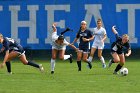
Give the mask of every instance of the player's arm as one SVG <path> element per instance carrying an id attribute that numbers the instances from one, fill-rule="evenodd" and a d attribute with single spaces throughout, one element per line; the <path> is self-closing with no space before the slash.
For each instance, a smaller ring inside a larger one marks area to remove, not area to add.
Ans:
<path id="1" fill-rule="evenodd" d="M 126 58 L 127 57 L 131 55 L 131 48 L 130 50 L 129 48 L 128 53 L 125 54 Z"/>
<path id="2" fill-rule="evenodd" d="M 102 40 L 104 42 L 106 40 L 107 36 L 105 33 L 104 36 Z"/>
<path id="3" fill-rule="evenodd" d="M 75 50 L 77 53 L 78 50 L 74 45 L 70 44 L 67 45 L 69 46 Z"/>
<path id="4" fill-rule="evenodd" d="M 91 37 L 87 39 L 88 38 L 82 38 L 84 42 L 88 42 L 94 39 L 94 36 L 91 36 Z"/>
<path id="5" fill-rule="evenodd" d="M 56 27 L 56 23 L 53 23 L 52 28 L 53 28 L 53 32 L 56 32 L 57 31 Z"/>
<path id="6" fill-rule="evenodd" d="M 9 54 L 9 47 L 7 45 L 5 48 L 6 53 L 5 51 L 5 54 L 4 59 L 1 65 L 0 66 L 2 68 L 3 68 L 8 58 Z"/>
<path id="7" fill-rule="evenodd" d="M 72 45 L 76 42 L 78 42 L 76 41 L 80 38 L 75 38 L 73 42 L 71 43 Z"/>
<path id="8" fill-rule="evenodd" d="M 115 26 L 112 26 L 112 31 L 114 34 L 118 34 L 117 30 L 116 30 Z"/>

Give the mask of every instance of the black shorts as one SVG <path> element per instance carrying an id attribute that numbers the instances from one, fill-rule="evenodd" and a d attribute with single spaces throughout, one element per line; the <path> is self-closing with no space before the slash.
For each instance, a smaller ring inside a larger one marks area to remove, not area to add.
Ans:
<path id="1" fill-rule="evenodd" d="M 16 48 L 18 47 L 12 47 L 14 48 L 10 48 L 9 52 L 16 51 L 18 54 L 19 52 L 19 57 L 25 53 L 24 49 L 21 47 Z"/>
<path id="2" fill-rule="evenodd" d="M 90 49 L 86 48 L 80 48 L 79 46 L 79 51 L 83 52 L 84 53 L 89 53 Z"/>
<path id="3" fill-rule="evenodd" d="M 115 51 L 113 50 L 111 48 L 111 54 L 113 54 L 115 52 L 118 54 L 123 54 L 124 52 L 120 50 Z"/>

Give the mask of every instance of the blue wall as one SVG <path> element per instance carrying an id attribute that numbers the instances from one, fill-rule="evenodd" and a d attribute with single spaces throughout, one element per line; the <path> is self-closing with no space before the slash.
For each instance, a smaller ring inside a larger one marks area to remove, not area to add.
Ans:
<path id="1" fill-rule="evenodd" d="M 105 48 L 110 48 L 110 43 L 112 43 L 115 39 L 115 37 L 111 31 L 111 26 L 116 25 L 120 34 L 120 35 L 125 34 L 129 34 L 132 47 L 132 48 L 136 48 L 140 47 L 140 36 L 139 32 L 140 12 L 140 1 L 138 0 L 1 0 L 0 3 L 0 33 L 7 37 L 11 37 L 15 39 L 19 42 L 25 47 L 30 47 L 33 49 L 50 49 L 51 47 L 51 25 L 54 21 L 58 23 L 58 33 L 59 33 L 65 29 L 63 28 L 69 27 L 75 31 L 73 32 L 69 32 L 65 34 L 66 38 L 71 42 L 74 40 L 76 33 L 79 29 L 80 23 L 82 20 L 86 20 L 88 24 L 88 28 L 92 30 L 96 25 L 96 20 L 100 17 L 103 21 L 103 25 L 106 29 L 108 38 L 105 44 Z"/>

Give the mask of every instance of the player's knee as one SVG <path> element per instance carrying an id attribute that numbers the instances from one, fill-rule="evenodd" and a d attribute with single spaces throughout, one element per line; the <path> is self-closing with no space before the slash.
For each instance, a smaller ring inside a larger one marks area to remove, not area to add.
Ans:
<path id="1" fill-rule="evenodd" d="M 85 58 L 81 59 L 85 62 L 88 60 Z"/>
<path id="2" fill-rule="evenodd" d="M 59 57 L 60 60 L 64 60 L 64 57 Z"/>
<path id="3" fill-rule="evenodd" d="M 126 62 L 120 62 L 120 64 L 122 67 L 125 63 Z"/>
<path id="4" fill-rule="evenodd" d="M 114 59 L 114 63 L 115 61 L 116 63 L 121 61 L 119 60 L 121 59 Z"/>
<path id="5" fill-rule="evenodd" d="M 27 65 L 29 63 L 27 62 L 23 62 L 24 65 Z"/>

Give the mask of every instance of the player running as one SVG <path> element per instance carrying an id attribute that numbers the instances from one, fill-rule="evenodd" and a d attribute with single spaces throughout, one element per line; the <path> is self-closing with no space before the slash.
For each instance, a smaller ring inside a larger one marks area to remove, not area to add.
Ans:
<path id="1" fill-rule="evenodd" d="M 77 54 L 77 59 L 78 71 L 81 71 L 81 59 L 83 59 L 83 61 L 87 62 L 91 70 L 92 66 L 90 62 L 89 63 L 87 59 L 90 47 L 90 46 L 89 42 L 94 39 L 94 36 L 93 36 L 91 31 L 87 29 L 87 22 L 86 21 L 82 21 L 81 24 L 81 26 L 77 34 L 75 39 L 74 40 L 72 44 L 75 44 L 73 43 L 77 42 L 78 38 L 80 41 L 79 46 L 79 50 Z"/>
<path id="2" fill-rule="evenodd" d="M 28 62 L 25 55 L 25 51 L 24 51 L 22 46 L 13 39 L 11 38 L 5 37 L 4 38 L 2 34 L 0 34 L 0 42 L 3 46 L 3 51 L 5 51 L 5 54 L 3 62 L 0 64 L 0 68 L 3 68 L 6 63 L 9 62 L 9 65 L 10 63 L 10 61 L 15 58 L 18 57 L 23 64 L 32 66 L 37 68 L 41 70 L 39 71 L 44 71 L 44 69 L 41 63 L 40 65 L 39 65 L 33 62 L 29 61 Z M 10 65 L 8 67 L 9 71 L 7 72 L 12 73 L 11 70 Z"/>
<path id="3" fill-rule="evenodd" d="M 76 51 L 79 50 L 73 45 L 72 45 L 64 39 L 64 37 L 65 36 L 61 35 L 65 33 L 61 32 L 62 33 L 59 37 L 57 34 L 56 23 L 54 23 L 52 27 L 53 28 L 52 39 L 52 51 L 51 66 L 51 74 L 55 73 L 54 72 L 55 66 L 55 62 L 58 51 L 59 53 L 59 57 L 62 61 L 63 60 L 69 59 L 71 64 L 72 62 L 72 55 L 71 54 L 69 55 L 65 55 L 66 46 L 70 46 L 71 47 Z M 66 32 L 65 30 L 64 32 Z"/>
<path id="4" fill-rule="evenodd" d="M 115 69 L 113 74 L 119 74 L 117 72 L 120 70 L 125 63 L 125 56 L 127 57 L 130 56 L 131 52 L 131 47 L 129 41 L 129 36 L 126 34 L 124 34 L 121 38 L 115 28 L 115 25 L 114 27 L 113 25 L 112 30 L 116 37 L 116 41 L 112 43 L 111 48 L 111 54 L 113 58 L 113 60 L 112 58 L 109 62 L 109 66 L 108 64 L 109 68 L 112 64 L 113 63 L 118 63 L 119 61 L 119 63 L 116 67 L 116 69 Z M 127 51 L 125 55 L 123 50 L 124 49 L 127 49 L 125 50 Z"/>
<path id="5" fill-rule="evenodd" d="M 95 35 L 94 41 L 92 45 L 90 56 L 88 60 L 90 61 L 88 62 L 92 62 L 93 56 L 94 58 L 94 54 L 96 50 L 97 48 L 98 50 L 98 56 L 102 63 L 102 67 L 105 68 L 106 68 L 106 66 L 104 58 L 102 55 L 102 52 L 104 48 L 104 42 L 107 36 L 106 37 L 106 32 L 105 28 L 102 27 L 102 23 L 101 19 L 98 19 L 97 22 L 97 26 L 98 27 L 94 28 L 93 34 Z"/>

